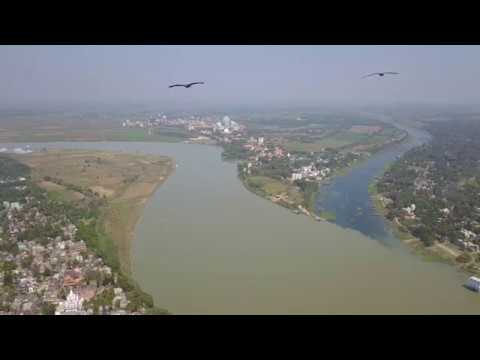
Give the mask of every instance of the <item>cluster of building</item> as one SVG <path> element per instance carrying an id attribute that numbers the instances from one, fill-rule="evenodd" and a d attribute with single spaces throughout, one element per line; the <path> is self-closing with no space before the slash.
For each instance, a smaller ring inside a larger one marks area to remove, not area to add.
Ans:
<path id="1" fill-rule="evenodd" d="M 254 153 L 249 159 L 252 160 L 257 161 L 261 159 L 271 160 L 275 158 L 280 159 L 287 157 L 290 157 L 290 154 L 280 147 L 275 145 L 268 146 L 265 142 L 265 138 L 263 137 L 253 138 L 255 137 L 250 137 L 247 141 L 243 146 L 246 149 Z"/>
<path id="2" fill-rule="evenodd" d="M 21 154 L 25 154 L 32 153 L 33 151 L 29 145 L 24 146 L 26 147 L 18 147 L 11 149 L 11 150 L 5 147 L 0 148 L 0 153 L 10 153 Z"/>
<path id="3" fill-rule="evenodd" d="M 301 167 L 302 168 L 297 169 L 292 173 L 291 177 L 291 181 L 301 180 L 305 179 L 306 180 L 315 180 L 320 181 L 325 178 L 329 175 L 331 171 L 329 167 L 320 168 L 320 169 L 315 166 L 312 162 L 310 165 Z"/>
<path id="4" fill-rule="evenodd" d="M 234 133 L 236 132 L 240 132 L 245 129 L 244 126 L 239 125 L 238 123 L 232 120 L 228 116 L 224 116 L 221 122 L 217 121 L 214 125 L 212 129 L 214 133 L 217 132 L 228 134 Z"/>
<path id="5" fill-rule="evenodd" d="M 463 227 L 460 231 L 464 238 L 456 238 L 453 242 L 460 250 L 465 251 L 477 253 L 480 252 L 480 235 L 478 235 L 472 231 L 464 228 Z M 413 202 L 411 205 L 403 208 L 403 220 L 415 220 L 417 217 L 415 213 L 416 209 L 416 206 Z M 450 208 L 444 208 L 439 211 L 444 217 L 448 217 L 450 213 Z M 438 220 L 441 221 L 441 219 Z"/>
<path id="6" fill-rule="evenodd" d="M 391 210 L 392 217 L 396 222 L 401 224 L 411 231 L 423 223 L 428 219 L 438 224 L 442 223 L 448 225 L 448 234 L 444 230 L 439 232 L 435 226 L 429 229 L 434 239 L 454 246 L 460 251 L 472 253 L 480 253 L 480 236 L 477 231 L 480 227 L 478 219 L 480 208 L 476 208 L 466 216 L 455 214 L 454 209 L 466 205 L 444 195 L 448 189 L 456 188 L 456 184 L 454 185 L 437 174 L 435 168 L 435 163 L 430 160 L 423 160 L 404 164 L 406 170 L 414 173 L 415 179 L 408 181 L 414 186 L 410 188 L 414 196 L 423 199 L 430 201 L 431 207 L 427 209 L 420 207 L 413 203 L 406 207 L 401 208 L 399 213 L 395 209 Z M 391 194 L 383 192 L 389 196 L 382 196 L 383 204 L 395 205 L 394 196 L 398 192 L 396 182 L 397 178 L 402 179 L 401 175 L 387 172 L 382 180 L 383 186 L 387 185 L 395 189 Z M 477 194 L 471 194 L 473 198 Z"/>
<path id="7" fill-rule="evenodd" d="M 331 173 L 331 169 L 325 165 L 329 163 L 329 161 L 321 158 L 316 159 L 312 158 L 313 154 L 307 159 L 312 160 L 310 164 L 296 168 L 292 168 L 292 164 L 297 160 L 305 160 L 300 156 L 291 154 L 277 145 L 267 145 L 263 136 L 258 138 L 250 137 L 243 147 L 254 154 L 248 158 L 249 161 L 244 171 L 248 174 L 251 174 L 252 169 L 261 167 L 263 165 L 274 159 L 288 159 L 289 163 L 288 168 L 290 172 L 290 179 L 292 182 L 298 180 L 319 181 L 325 178 Z"/>
<path id="8" fill-rule="evenodd" d="M 145 309 L 139 309 L 135 312 L 128 309 L 129 301 L 125 292 L 118 284 L 118 275 L 98 256 L 87 248 L 85 242 L 78 238 L 76 226 L 64 215 L 48 213 L 36 198 L 26 196 L 23 204 L 4 202 L 0 210 L 0 218 L 5 223 L 0 231 L 0 290 L 0 314 L 36 314 L 47 313 L 59 315 L 110 314 L 143 314 Z"/>
<path id="9" fill-rule="evenodd" d="M 454 244 L 458 246 L 461 250 L 466 251 L 477 253 L 480 252 L 480 236 L 469 230 L 465 229 L 461 229 L 461 233 L 463 234 L 464 238 L 464 239 L 457 238 L 454 242 Z"/>
<path id="10" fill-rule="evenodd" d="M 162 115 L 156 118 L 145 120 L 126 120 L 122 122 L 122 127 L 127 128 L 143 128 L 148 129 L 162 126 L 173 127 L 180 127 L 192 132 L 208 136 L 210 135 L 229 134 L 239 133 L 245 130 L 245 127 L 230 119 L 230 116 L 225 116 L 220 120 L 219 118 L 210 116 L 203 117 L 195 116 L 191 116 L 187 118 L 177 117 L 179 118 L 169 118 L 165 115 Z"/>

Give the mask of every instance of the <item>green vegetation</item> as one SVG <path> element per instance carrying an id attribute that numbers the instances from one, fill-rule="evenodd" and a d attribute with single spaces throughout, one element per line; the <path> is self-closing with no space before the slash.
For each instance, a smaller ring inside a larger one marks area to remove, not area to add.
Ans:
<path id="1" fill-rule="evenodd" d="M 78 237 L 84 240 L 89 248 L 94 249 L 97 254 L 104 259 L 105 263 L 111 267 L 115 271 L 120 271 L 120 263 L 117 254 L 118 252 L 112 239 L 107 236 L 102 229 L 102 223 L 96 218 L 83 218 L 78 223 Z"/>
<path id="2" fill-rule="evenodd" d="M 321 211 L 319 216 L 324 219 L 328 221 L 334 222 L 336 219 L 336 214 L 328 211 L 323 210 L 325 211 Z"/>
<path id="3" fill-rule="evenodd" d="M 105 141 L 134 141 L 157 142 L 180 142 L 186 140 L 191 136 L 185 130 L 181 129 L 175 129 L 164 127 L 166 128 L 155 128 L 152 134 L 149 134 L 146 129 L 138 129 L 134 128 L 114 130 L 105 130 L 102 134 Z"/>
<path id="4" fill-rule="evenodd" d="M 480 203 L 480 189 L 478 161 L 480 157 L 480 149 L 475 142 L 467 140 L 475 138 L 478 127 L 474 124 L 467 124 L 457 121 L 454 132 L 448 123 L 436 123 L 430 130 L 434 136 L 432 143 L 414 149 L 405 154 L 403 158 L 387 169 L 382 179 L 377 185 L 379 192 L 383 193 L 393 201 L 387 208 L 387 217 L 391 219 L 403 217 L 402 209 L 413 203 L 415 204 L 417 221 L 407 224 L 411 233 L 419 238 L 429 247 L 435 240 L 442 241 L 453 241 L 464 236 L 458 233 L 463 228 L 470 231 L 477 231 L 477 224 L 480 219 L 477 208 Z M 448 209 L 449 215 L 442 214 L 441 209 Z M 465 224 L 465 218 L 470 220 Z"/>
<path id="5" fill-rule="evenodd" d="M 442 254 L 438 252 L 433 251 L 432 249 L 428 248 L 423 245 L 419 245 L 414 248 L 413 253 L 418 256 L 420 256 L 423 261 L 432 262 L 438 262 L 450 265 L 454 265 L 456 263 L 455 262 L 452 258 Z"/>
<path id="6" fill-rule="evenodd" d="M 41 309 L 41 314 L 44 315 L 55 315 L 56 306 L 54 304 L 48 303 L 43 303 Z"/>
<path id="7" fill-rule="evenodd" d="M 275 179 L 263 176 L 239 176 L 247 189 L 260 196 L 269 199 L 273 196 L 286 195 L 287 199 L 286 201 L 282 200 L 276 201 L 276 203 L 290 209 L 296 209 L 298 205 L 303 203 L 303 195 L 295 187 L 290 184 L 283 183 Z"/>
<path id="8" fill-rule="evenodd" d="M 413 149 L 386 169 L 382 177 L 374 187 L 373 183 L 369 189 L 377 199 L 377 191 L 390 200 L 386 206 L 376 201 L 375 206 L 384 212 L 386 217 L 394 224 L 393 230 L 402 238 L 414 237 L 420 240 L 428 256 L 450 262 L 453 262 L 452 255 L 440 243 L 457 245 L 462 242 L 468 242 L 472 246 L 480 244 L 480 175 L 480 146 L 476 140 L 480 134 L 480 130 L 476 121 L 459 119 L 455 122 L 437 122 L 429 124 L 427 129 L 434 136 L 431 142 Z M 478 273 L 478 268 L 470 264 L 476 260 L 462 247 L 463 254 L 454 259 L 457 263 L 465 265 L 471 271 Z M 414 216 L 407 216 L 404 208 L 415 203 Z M 468 231 L 471 235 L 467 236 Z"/>
<path id="9" fill-rule="evenodd" d="M 285 146 L 288 151 L 311 152 L 318 152 L 325 148 L 336 149 L 348 149 L 357 146 L 361 146 L 365 149 L 373 150 L 377 150 L 386 142 L 396 139 L 400 139 L 405 132 L 382 123 L 381 131 L 373 134 L 352 131 L 348 128 L 332 131 L 327 131 L 321 136 L 309 136 L 308 132 L 301 136 L 286 136 L 287 140 Z"/>
<path id="10" fill-rule="evenodd" d="M 122 271 L 117 248 L 111 237 L 107 235 L 104 229 L 104 220 L 106 208 L 105 207 L 106 203 L 102 202 L 103 206 L 99 206 L 93 210 L 93 213 L 81 209 L 78 215 L 78 208 L 70 203 L 64 204 L 68 214 L 71 210 L 70 218 L 77 218 L 76 224 L 78 229 L 77 236 L 85 241 L 88 247 L 96 252 L 112 270 L 118 273 L 118 285 L 125 291 L 130 302 L 128 306 L 127 310 L 132 311 L 136 311 L 142 307 L 150 308 L 154 308 L 153 298 L 148 294 L 141 290 L 135 281 Z M 94 306 L 98 309 L 98 305 L 107 304 L 111 304 L 112 299 L 109 298 L 110 294 L 108 293 L 102 296 Z M 159 313 L 165 310 L 157 309 Z"/>
<path id="11" fill-rule="evenodd" d="M 222 159 L 226 160 L 243 160 L 247 158 L 249 154 L 249 151 L 243 147 L 244 142 L 234 142 L 230 143 L 227 143 L 223 145 Z"/>
<path id="12" fill-rule="evenodd" d="M 62 235 L 61 225 L 65 223 L 67 219 L 77 226 L 77 238 L 84 240 L 90 250 L 94 251 L 112 270 L 118 274 L 118 284 L 126 293 L 129 303 L 129 310 L 136 311 L 142 308 L 147 308 L 152 313 L 165 314 L 165 310 L 155 308 L 152 297 L 141 290 L 139 286 L 126 274 L 121 269 L 118 250 L 113 240 L 105 231 L 104 226 L 105 212 L 109 204 L 107 200 L 96 195 L 90 190 L 77 185 L 66 183 L 60 179 L 53 178 L 48 176 L 41 179 L 62 188 L 61 191 L 47 191 L 28 181 L 21 182 L 27 188 L 17 193 L 12 191 L 12 186 L 18 186 L 17 181 L 0 184 L 0 194 L 11 201 L 22 201 L 28 195 L 35 197 L 38 202 L 35 207 L 51 220 L 43 224 L 37 223 L 29 227 L 18 236 L 18 241 L 34 239 L 46 246 L 51 239 Z M 11 158 L 2 156 L 0 160 L 0 180 L 20 176 L 26 176 L 30 174 L 30 169 L 16 160 Z M 13 285 L 13 271 L 15 267 L 14 263 L 4 262 L 0 264 L 4 273 L 4 282 L 6 288 Z M 111 304 L 112 295 L 107 291 L 95 299 L 95 308 L 97 312 L 100 305 Z M 13 242 L 1 242 L 1 250 L 14 254 L 19 249 Z M 66 195 L 70 192 L 78 192 L 85 196 L 72 202 Z M 45 303 L 41 310 L 42 314 L 53 314 L 54 308 Z M 22 260 L 22 266 L 29 267 L 33 261 L 33 257 L 27 257 Z M 3 224 L 2 215 L 0 210 L 0 224 Z"/>
<path id="13" fill-rule="evenodd" d="M 300 189 L 303 194 L 303 201 L 302 205 L 308 210 L 313 213 L 315 206 L 315 198 L 317 193 L 319 189 L 319 186 L 317 182 L 308 181 L 304 180 L 299 180 L 295 181 L 295 183 Z"/>
<path id="14" fill-rule="evenodd" d="M 266 195 L 270 196 L 279 194 L 283 192 L 286 192 L 288 187 L 284 184 L 274 179 L 263 176 L 252 176 L 247 178 L 247 183 L 250 188 L 257 189 L 261 189 Z"/>
<path id="15" fill-rule="evenodd" d="M 14 202 L 19 201 L 24 198 L 25 191 L 17 189 L 17 187 L 25 184 L 17 180 L 19 177 L 23 177 L 28 178 L 30 175 L 30 169 L 25 165 L 7 156 L 0 155 L 0 180 L 5 183 L 0 184 L 0 198 L 2 202 L 5 201 Z"/>

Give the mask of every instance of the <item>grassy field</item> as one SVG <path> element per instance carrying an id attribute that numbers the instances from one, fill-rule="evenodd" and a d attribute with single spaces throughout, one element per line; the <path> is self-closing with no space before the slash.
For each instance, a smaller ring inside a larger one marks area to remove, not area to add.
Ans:
<path id="1" fill-rule="evenodd" d="M 187 132 L 180 129 L 177 130 L 173 129 L 156 129 L 152 134 L 148 134 L 148 132 L 144 129 L 120 129 L 116 130 L 105 130 L 103 133 L 103 138 L 107 141 L 134 141 L 157 142 L 178 142 L 183 141 L 189 138 L 190 136 Z"/>
<path id="2" fill-rule="evenodd" d="M 85 197 L 83 194 L 77 191 L 68 189 L 64 186 L 48 181 L 38 181 L 37 184 L 42 188 L 48 191 L 48 195 L 50 199 L 60 201 L 76 201 L 81 200 Z"/>
<path id="3" fill-rule="evenodd" d="M 260 195 L 269 198 L 277 195 L 286 194 L 288 197 L 288 199 L 295 208 L 297 204 L 301 204 L 303 201 L 303 197 L 302 193 L 297 190 L 294 186 L 269 177 L 261 176 L 250 176 L 245 179 L 245 184 L 247 188 Z"/>
<path id="4" fill-rule="evenodd" d="M 271 196 L 279 194 L 288 191 L 288 186 L 277 180 L 268 177 L 262 176 L 251 176 L 247 180 L 250 186 L 261 188 L 266 194 Z"/>
<path id="5" fill-rule="evenodd" d="M 0 129 L 0 142 L 47 142 L 70 141 L 134 141 L 157 142 L 178 142 L 183 141 L 189 138 L 189 134 L 181 129 L 156 129 L 153 133 L 149 135 L 146 129 L 125 129 L 121 128 L 117 129 L 106 129 L 102 128 L 94 129 L 68 129 L 63 127 L 39 128 L 33 127 L 29 129 Z"/>
<path id="6" fill-rule="evenodd" d="M 134 233 L 134 228 L 140 216 L 145 203 L 159 185 L 163 182 L 173 169 L 173 162 L 170 158 L 158 156 L 152 156 L 82 150 L 54 150 L 50 151 L 15 156 L 32 168 L 32 180 L 45 189 L 49 191 L 49 196 L 53 199 L 63 201 L 77 201 L 82 199 L 84 191 L 89 191 L 107 199 L 107 206 L 102 212 L 101 231 L 108 237 L 104 239 L 106 247 L 115 248 L 124 272 L 130 272 L 130 248 Z M 109 241 L 113 242 L 113 246 L 107 245 Z"/>
<path id="7" fill-rule="evenodd" d="M 320 138 L 314 138 L 310 141 L 303 140 L 303 141 L 293 138 L 288 138 L 284 145 L 288 151 L 315 152 L 320 151 L 324 148 L 330 148 L 337 149 L 358 146 L 362 146 L 367 147 L 376 145 L 380 145 L 396 136 L 400 136 L 400 131 L 394 128 L 386 127 L 381 130 L 380 132 L 372 134 L 353 131 L 349 129 L 343 129 L 338 131 L 330 132 Z"/>

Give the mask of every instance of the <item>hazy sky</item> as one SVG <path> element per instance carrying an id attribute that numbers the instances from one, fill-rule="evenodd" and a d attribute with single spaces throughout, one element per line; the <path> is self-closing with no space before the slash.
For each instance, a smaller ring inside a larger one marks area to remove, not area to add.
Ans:
<path id="1" fill-rule="evenodd" d="M 272 102 L 286 104 L 325 102 L 334 100 L 352 102 L 414 101 L 425 102 L 480 103 L 480 46 L 358 46 L 0 46 L 0 103 L 4 105 L 33 102 L 82 101 L 112 102 L 133 101 L 156 102 L 174 105 L 186 103 L 235 104 L 258 104 Z M 205 80 L 205 85 L 189 89 L 178 88 L 168 89 L 169 83 Z M 362 75 L 376 71 L 398 71 L 400 75 L 390 77 L 361 79 Z"/>

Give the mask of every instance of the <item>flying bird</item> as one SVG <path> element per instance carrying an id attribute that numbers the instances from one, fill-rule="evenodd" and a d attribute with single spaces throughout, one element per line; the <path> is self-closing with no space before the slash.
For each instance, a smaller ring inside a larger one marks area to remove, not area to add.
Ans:
<path id="1" fill-rule="evenodd" d="M 372 76 L 377 75 L 381 77 L 382 77 L 386 74 L 400 74 L 397 72 L 378 72 L 374 73 L 361 77 L 364 78 Z"/>
<path id="2" fill-rule="evenodd" d="M 178 87 L 182 87 L 189 88 L 194 85 L 199 84 L 204 84 L 204 82 L 191 82 L 193 83 L 183 84 L 178 84 L 170 85 L 169 88 Z"/>

